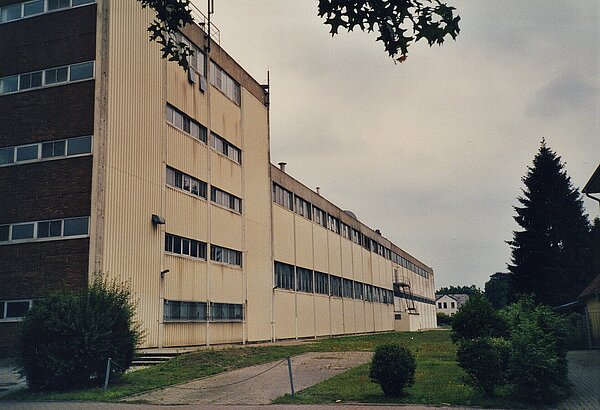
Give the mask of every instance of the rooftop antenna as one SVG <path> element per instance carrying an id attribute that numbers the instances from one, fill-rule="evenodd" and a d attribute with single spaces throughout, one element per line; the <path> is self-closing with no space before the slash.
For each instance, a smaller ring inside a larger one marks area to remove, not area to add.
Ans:
<path id="1" fill-rule="evenodd" d="M 207 54 L 210 54 L 211 48 L 211 16 L 214 12 L 214 0 L 207 0 L 208 5 L 207 3 L 208 14 L 207 18 L 208 26 L 207 33 L 205 36 L 207 40 L 207 46 L 206 48 Z"/>

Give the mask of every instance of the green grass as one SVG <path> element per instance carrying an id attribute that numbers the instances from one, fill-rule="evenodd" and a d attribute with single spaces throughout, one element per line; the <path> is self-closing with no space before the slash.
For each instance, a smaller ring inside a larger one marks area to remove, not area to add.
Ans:
<path id="1" fill-rule="evenodd" d="M 343 402 L 414 404 L 441 405 L 458 405 L 492 407 L 513 407 L 517 406 L 501 392 L 494 398 L 486 398 L 465 383 L 466 375 L 456 362 L 456 348 L 450 338 L 450 331 L 432 331 L 416 333 L 396 333 L 355 338 L 326 340 L 321 344 L 342 349 L 346 347 L 353 347 L 347 350 L 372 350 L 376 344 L 388 342 L 398 342 L 408 347 L 415 353 L 417 364 L 415 385 L 405 390 L 405 395 L 401 398 L 390 398 L 385 396 L 378 384 L 371 381 L 369 377 L 369 364 L 365 364 L 334 377 L 300 392 L 293 398 L 289 395 L 276 399 L 273 403 L 309 404 Z"/>
<path id="2" fill-rule="evenodd" d="M 47 394 L 35 393 L 25 389 L 4 397 L 0 400 L 117 401 L 121 398 L 146 391 L 180 383 L 230 370 L 278 360 L 307 352 L 348 351 L 372 351 L 379 343 L 398 342 L 408 347 L 415 353 L 417 360 L 416 384 L 408 389 L 405 398 L 393 400 L 386 398 L 377 384 L 370 382 L 368 374 L 368 364 L 353 369 L 301 392 L 293 398 L 286 396 L 277 400 L 278 403 L 330 403 L 339 400 L 347 402 L 399 403 L 472 405 L 506 407 L 510 404 L 501 397 L 494 400 L 485 399 L 464 383 L 465 374 L 456 362 L 456 349 L 450 339 L 450 331 L 430 331 L 413 333 L 388 333 L 325 339 L 299 345 L 242 347 L 214 350 L 203 350 L 179 356 L 163 364 L 126 374 L 116 381 L 112 382 L 108 391 L 98 388 Z"/>

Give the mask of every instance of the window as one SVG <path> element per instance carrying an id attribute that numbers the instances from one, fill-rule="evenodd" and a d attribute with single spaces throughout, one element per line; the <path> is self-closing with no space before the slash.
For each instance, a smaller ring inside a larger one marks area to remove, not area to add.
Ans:
<path id="1" fill-rule="evenodd" d="M 287 264 L 275 261 L 274 267 L 275 271 L 275 286 L 278 288 L 294 290 L 294 266 Z"/>
<path id="2" fill-rule="evenodd" d="M 211 320 L 218 321 L 240 321 L 244 319 L 243 309 L 243 305 L 239 304 L 217 303 L 211 303 L 210 306 Z"/>
<path id="3" fill-rule="evenodd" d="M 176 32 L 175 36 L 178 42 L 182 42 L 188 46 L 192 50 L 192 54 L 188 59 L 189 67 L 193 69 L 197 73 L 203 77 L 206 77 L 206 58 L 204 53 L 193 43 L 186 37 L 181 34 L 182 33 Z"/>
<path id="4" fill-rule="evenodd" d="M 163 317 L 165 321 L 207 321 L 207 302 L 198 302 L 180 301 L 164 300 L 164 310 Z"/>
<path id="5" fill-rule="evenodd" d="M 226 248 L 211 244 L 211 260 L 216 262 L 220 262 L 231 265 L 242 267 L 242 252 L 235 250 Z"/>
<path id="6" fill-rule="evenodd" d="M 241 214 L 242 212 L 242 200 L 235 196 L 219 189 L 213 186 L 211 189 L 211 201 L 222 206 Z"/>
<path id="7" fill-rule="evenodd" d="M 330 275 L 330 292 L 331 296 L 335 296 L 340 297 L 342 296 L 342 278 L 336 276 Z"/>
<path id="8" fill-rule="evenodd" d="M 308 219 L 311 219 L 311 204 L 300 197 L 299 196 L 295 196 L 295 211 L 300 215 Z"/>
<path id="9" fill-rule="evenodd" d="M 339 233 L 339 220 L 336 218 L 328 214 L 327 216 L 328 224 L 328 229 L 329 229 L 334 232 Z"/>
<path id="10" fill-rule="evenodd" d="M 29 300 L 0 300 L 0 320 L 18 320 L 25 316 L 27 312 L 31 307 L 33 302 L 30 298 Z"/>
<path id="11" fill-rule="evenodd" d="M 215 133 L 211 132 L 211 147 L 220 153 L 226 156 L 230 159 L 239 164 L 241 164 L 241 150 L 230 143 L 226 140 Z"/>
<path id="12" fill-rule="evenodd" d="M 89 217 L 84 217 L 82 218 L 75 218 L 65 219 L 63 225 L 63 236 L 79 236 L 88 234 L 88 227 Z"/>
<path id="13" fill-rule="evenodd" d="M 201 259 L 206 259 L 207 248 L 207 244 L 203 242 L 167 233 L 165 235 L 165 251 L 169 253 Z"/>
<path id="14" fill-rule="evenodd" d="M 166 171 L 166 184 L 173 187 L 189 193 L 196 196 L 201 197 L 206 199 L 207 195 L 207 185 L 206 183 L 181 172 L 173 168 L 167 166 Z"/>
<path id="15" fill-rule="evenodd" d="M 343 237 L 347 239 L 351 239 L 351 228 L 346 224 L 342 222 L 340 222 L 340 233 Z"/>
<path id="16" fill-rule="evenodd" d="M 324 227 L 327 227 L 327 221 L 326 216 L 327 214 L 319 208 L 315 206 L 313 206 L 313 221 L 318 224 Z"/>
<path id="17" fill-rule="evenodd" d="M 76 137 L 72 138 L 18 146 L 0 148 L 0 166 L 18 165 L 23 162 L 34 162 L 73 156 L 89 155 L 92 151 L 92 136 L 85 136 L 83 137 Z"/>
<path id="18" fill-rule="evenodd" d="M 352 229 L 352 241 L 355 243 L 360 245 L 360 234 L 358 230 Z"/>
<path id="19" fill-rule="evenodd" d="M 374 299 L 374 294 L 373 287 L 374 286 L 365 284 L 365 299 L 370 302 L 372 302 Z"/>
<path id="20" fill-rule="evenodd" d="M 443 302 L 443 308 L 446 309 L 447 309 L 447 302 Z"/>
<path id="21" fill-rule="evenodd" d="M 52 68 L 48 69 L 0 78 L 0 95 L 46 87 L 54 85 L 85 80 L 94 78 L 94 61 L 87 62 Z"/>
<path id="22" fill-rule="evenodd" d="M 241 103 L 241 88 L 239 84 L 223 70 L 217 65 L 212 61 L 210 63 L 210 83 L 217 88 L 222 92 L 232 101 L 239 106 Z"/>
<path id="23" fill-rule="evenodd" d="M 352 280 L 347 279 L 343 279 L 342 284 L 343 289 L 343 293 L 342 296 L 346 298 L 352 298 L 354 297 L 353 288 L 353 284 Z"/>
<path id="24" fill-rule="evenodd" d="M 441 309 L 442 309 L 442 302 L 438 302 L 438 308 Z"/>
<path id="25" fill-rule="evenodd" d="M 313 272 L 312 270 L 299 267 L 296 268 L 297 276 L 297 291 L 312 293 L 313 291 Z"/>
<path id="26" fill-rule="evenodd" d="M 354 285 L 354 291 L 355 299 L 364 300 L 364 284 L 359 282 L 355 282 Z"/>
<path id="27" fill-rule="evenodd" d="M 315 292 L 319 294 L 323 294 L 328 295 L 329 293 L 329 275 L 319 272 L 315 272 Z"/>
<path id="28" fill-rule="evenodd" d="M 194 138 L 206 144 L 207 140 L 207 128 L 202 125 L 181 111 L 172 106 L 167 103 L 166 110 L 166 121 L 170 124 L 182 131 L 190 135 Z"/>
<path id="29" fill-rule="evenodd" d="M 0 7 L 0 24 L 39 15 L 45 13 L 88 4 L 94 3 L 96 0 L 33 0 L 19 3 L 3 7 Z"/>
<path id="30" fill-rule="evenodd" d="M 70 237 L 83 237 L 89 235 L 89 217 L 79 217 L 75 218 L 71 218 L 19 223 L 0 225 L 0 243 L 6 244 L 13 242 L 30 242 L 40 240 L 58 239 Z"/>
<path id="31" fill-rule="evenodd" d="M 289 191 L 275 183 L 273 183 L 273 201 L 278 204 L 290 210 L 293 210 L 293 203 L 292 199 L 294 195 Z"/>
<path id="32" fill-rule="evenodd" d="M 455 307 L 455 302 L 451 302 L 451 308 L 454 309 Z"/>
<path id="33" fill-rule="evenodd" d="M 21 146 L 16 148 L 16 160 L 17 162 L 33 160 L 38 158 L 38 145 L 30 145 L 26 146 Z"/>

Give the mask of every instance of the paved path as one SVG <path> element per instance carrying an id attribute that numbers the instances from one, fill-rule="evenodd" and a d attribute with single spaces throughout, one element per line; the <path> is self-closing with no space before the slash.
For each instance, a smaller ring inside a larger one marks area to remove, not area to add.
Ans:
<path id="1" fill-rule="evenodd" d="M 569 379 L 573 387 L 573 395 L 562 403 L 559 408 L 562 409 L 586 409 L 595 410 L 600 409 L 600 350 L 590 350 L 586 351 L 574 351 L 568 352 L 569 372 Z"/>
<path id="2" fill-rule="evenodd" d="M 0 403 L 1 410 L 390 410 L 393 408 L 399 408 L 403 410 L 426 410 L 441 409 L 466 410 L 469 408 L 463 407 L 439 407 L 417 406 L 367 405 L 338 404 L 324 405 L 270 405 L 266 407 L 262 405 L 212 405 L 208 404 L 198 405 L 183 405 L 179 406 L 132 404 L 116 403 L 84 403 L 62 402 L 23 403 L 12 402 L 8 403 Z"/>
<path id="3" fill-rule="evenodd" d="M 15 390 L 26 388 L 26 382 L 24 378 L 20 376 L 16 368 L 14 360 L 10 359 L 2 358 L 0 361 L 0 397 L 9 393 Z M 0 401 L 0 407 L 2 407 L 2 403 Z"/>
<path id="4" fill-rule="evenodd" d="M 244 368 L 197 380 L 179 386 L 171 387 L 131 397 L 126 400 L 141 401 L 158 404 L 225 404 L 229 405 L 238 404 L 252 405 L 269 404 L 276 398 L 290 392 L 290 387 L 287 363 L 283 361 Z M 368 362 L 372 356 L 372 352 L 354 352 L 316 353 L 312 352 L 303 354 L 292 358 L 292 367 L 295 391 L 299 391 L 359 365 Z"/>

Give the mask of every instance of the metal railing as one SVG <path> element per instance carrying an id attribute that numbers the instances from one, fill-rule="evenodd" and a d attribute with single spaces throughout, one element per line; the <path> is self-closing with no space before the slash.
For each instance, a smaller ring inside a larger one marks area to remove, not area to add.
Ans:
<path id="1" fill-rule="evenodd" d="M 201 28 L 204 32 L 210 35 L 211 40 L 215 42 L 218 45 L 220 45 L 220 31 L 211 21 L 209 29 L 209 18 L 193 3 L 191 2 L 189 3 L 192 16 L 196 25 Z"/>

